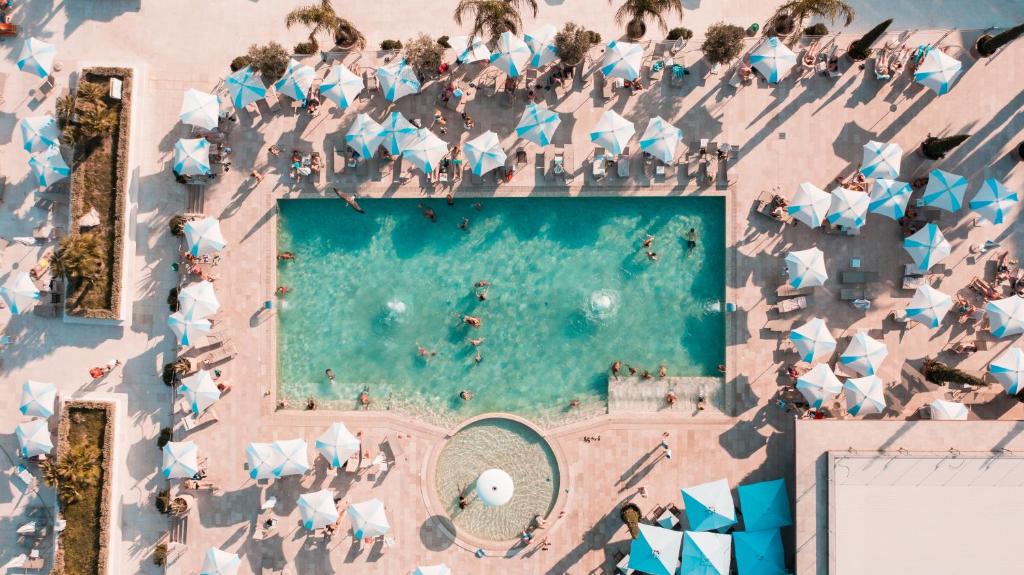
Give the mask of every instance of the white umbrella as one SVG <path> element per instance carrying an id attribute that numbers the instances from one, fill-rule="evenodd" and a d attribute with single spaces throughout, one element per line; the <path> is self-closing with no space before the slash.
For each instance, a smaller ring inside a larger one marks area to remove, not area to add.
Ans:
<path id="1" fill-rule="evenodd" d="M 639 141 L 642 150 L 655 157 L 667 164 L 673 163 L 677 154 L 677 147 L 683 136 L 683 131 L 658 116 L 650 119 L 644 132 Z"/>
<path id="2" fill-rule="evenodd" d="M 285 73 L 275 84 L 275 90 L 280 94 L 287 96 L 296 101 L 305 102 L 316 75 L 315 70 L 310 66 L 301 64 L 294 59 L 290 59 Z"/>
<path id="3" fill-rule="evenodd" d="M 35 419 L 28 422 L 19 423 L 16 428 L 15 432 L 19 442 L 21 456 L 26 458 L 44 454 L 49 454 L 53 448 L 53 444 L 48 426 L 47 420 L 43 419 Z"/>
<path id="4" fill-rule="evenodd" d="M 179 393 L 185 396 L 190 405 L 192 412 L 197 416 L 221 398 L 221 392 L 214 380 L 210 371 L 200 369 L 197 373 L 183 379 L 178 389 Z"/>
<path id="5" fill-rule="evenodd" d="M 855 416 L 881 413 L 885 408 L 884 385 L 881 379 L 874 375 L 869 375 L 864 377 L 847 379 L 843 386 L 847 404 L 847 410 L 850 414 Z"/>
<path id="6" fill-rule="evenodd" d="M 220 101 L 218 96 L 194 89 L 189 89 L 184 93 L 179 118 L 184 123 L 210 130 L 217 128 L 219 120 L 220 108 Z"/>
<path id="7" fill-rule="evenodd" d="M 334 467 L 339 467 L 353 454 L 358 452 L 360 448 L 360 440 L 349 431 L 343 423 L 336 422 L 315 440 L 315 447 L 324 458 Z"/>
<path id="8" fill-rule="evenodd" d="M 205 555 L 201 570 L 199 575 L 236 575 L 241 564 L 241 559 L 237 554 L 226 552 L 218 548 L 210 548 Z"/>
<path id="9" fill-rule="evenodd" d="M 22 385 L 22 393 L 19 410 L 22 414 L 27 416 L 47 418 L 54 414 L 54 405 L 56 397 L 56 387 L 51 383 L 46 383 L 29 380 Z"/>
<path id="10" fill-rule="evenodd" d="M 607 45 L 600 69 L 604 77 L 615 77 L 631 80 L 638 79 L 644 53 L 643 45 L 614 40 Z"/>
<path id="11" fill-rule="evenodd" d="M 250 479 L 267 479 L 276 477 L 273 471 L 280 463 L 271 443 L 249 443 L 245 450 Z"/>
<path id="12" fill-rule="evenodd" d="M 838 396 L 842 389 L 842 384 L 827 364 L 818 364 L 809 371 L 798 377 L 796 387 L 804 396 L 812 407 L 820 408 L 828 401 Z"/>
<path id="13" fill-rule="evenodd" d="M 793 199 L 787 207 L 787 212 L 797 220 L 813 228 L 819 227 L 824 222 L 831 204 L 832 195 L 807 182 L 801 183 Z"/>
<path id="14" fill-rule="evenodd" d="M 68 177 L 71 173 L 71 169 L 67 164 L 63 157 L 59 146 L 55 145 L 42 152 L 31 156 L 29 160 L 29 165 L 39 187 L 45 188 Z"/>
<path id="15" fill-rule="evenodd" d="M 906 208 L 912 193 L 912 188 L 908 183 L 884 178 L 876 178 L 872 184 L 870 195 L 869 212 L 878 214 L 888 217 L 894 220 L 898 220 L 906 214 Z"/>
<path id="16" fill-rule="evenodd" d="M 906 309 L 907 317 L 918 321 L 932 328 L 938 327 L 944 317 L 949 311 L 952 306 L 952 297 L 926 284 L 918 287 L 910 303 Z"/>
<path id="17" fill-rule="evenodd" d="M 860 171 L 865 177 L 884 178 L 895 178 L 899 176 L 903 150 L 899 145 L 892 143 L 882 143 L 870 140 L 863 148 L 863 159 Z"/>
<path id="18" fill-rule="evenodd" d="M 4 286 L 0 287 L 0 296 L 14 315 L 23 313 L 41 299 L 41 293 L 28 273 L 21 272 L 9 279 Z"/>
<path id="19" fill-rule="evenodd" d="M 555 60 L 558 56 L 554 41 L 556 33 L 556 27 L 550 24 L 546 24 L 533 32 L 524 34 L 524 40 L 531 51 L 531 56 L 528 62 L 529 67 L 538 68 Z"/>
<path id="20" fill-rule="evenodd" d="M 550 144 L 554 134 L 561 121 L 558 113 L 546 108 L 541 107 L 534 103 L 530 103 L 525 109 L 519 123 L 516 128 L 516 135 L 542 146 Z"/>
<path id="21" fill-rule="evenodd" d="M 961 208 L 968 183 L 965 177 L 938 169 L 934 169 L 929 174 L 928 182 L 921 201 L 926 205 L 931 206 L 954 213 Z"/>
<path id="22" fill-rule="evenodd" d="M 204 318 L 217 312 L 220 306 L 211 282 L 205 280 L 190 284 L 179 291 L 178 298 L 179 305 L 182 312 L 196 318 Z"/>
<path id="23" fill-rule="evenodd" d="M 186 346 L 194 345 L 199 338 L 209 333 L 212 327 L 210 321 L 204 318 L 195 318 L 180 311 L 169 316 L 168 321 L 168 325 L 175 334 L 179 345 Z"/>
<path id="24" fill-rule="evenodd" d="M 227 90 L 232 103 L 236 108 L 243 108 L 248 105 L 261 99 L 265 98 L 267 89 L 263 82 L 250 65 L 239 70 L 228 76 L 225 82 Z"/>
<path id="25" fill-rule="evenodd" d="M 1024 333 L 1024 298 L 1016 294 L 1006 298 L 989 302 L 986 307 L 986 312 L 989 319 L 991 334 L 997 337 L 1013 336 Z"/>
<path id="26" fill-rule="evenodd" d="M 184 232 L 190 252 L 193 256 L 213 255 L 224 249 L 226 242 L 223 237 L 218 220 L 214 216 L 200 219 L 188 221 L 184 227 Z"/>
<path id="27" fill-rule="evenodd" d="M 163 453 L 162 476 L 169 479 L 180 478 L 191 478 L 199 471 L 198 456 L 198 448 L 194 442 L 189 441 L 185 442 L 167 442 L 162 449 Z"/>
<path id="28" fill-rule="evenodd" d="M 24 42 L 17 58 L 16 64 L 20 70 L 32 73 L 42 78 L 47 77 L 51 72 L 53 68 L 56 50 L 53 45 L 34 38 L 29 38 Z"/>
<path id="29" fill-rule="evenodd" d="M 427 566 L 419 566 L 411 575 L 451 575 L 452 571 L 446 564 L 437 564 L 439 565 Z"/>
<path id="30" fill-rule="evenodd" d="M 384 127 L 364 113 L 360 113 L 354 120 L 345 136 L 345 141 L 348 146 L 355 150 L 361 160 L 366 160 L 374 156 L 379 146 L 385 141 Z"/>
<path id="31" fill-rule="evenodd" d="M 475 37 L 471 39 L 467 36 L 454 36 L 449 38 L 449 43 L 457 57 L 457 60 L 462 63 L 470 63 L 478 61 L 489 61 L 491 54 L 484 41 L 480 37 Z"/>
<path id="32" fill-rule="evenodd" d="M 606 110 L 598 121 L 590 135 L 591 141 L 595 144 L 607 148 L 610 154 L 620 155 L 635 132 L 634 124 L 621 116 L 613 110 Z"/>
<path id="33" fill-rule="evenodd" d="M 209 155 L 210 148 L 209 143 L 205 138 L 187 139 L 181 138 L 174 144 L 173 169 L 176 174 L 187 176 L 205 175 L 210 173 L 211 169 Z"/>
<path id="34" fill-rule="evenodd" d="M 831 224 L 857 229 L 863 226 L 865 222 L 870 202 L 868 194 L 846 188 L 841 187 L 832 191 L 829 212 L 827 219 Z"/>
<path id="35" fill-rule="evenodd" d="M 505 505 L 512 499 L 514 492 L 514 484 L 510 475 L 501 469 L 491 468 L 481 473 L 476 482 L 476 491 L 477 495 L 486 506 L 493 507 L 499 507 Z"/>
<path id="36" fill-rule="evenodd" d="M 990 362 L 989 372 L 999 383 L 1005 387 L 1007 393 L 1011 395 L 1016 395 L 1022 391 L 1022 382 L 1024 382 L 1024 351 L 1019 347 L 1012 347 Z"/>
<path id="37" fill-rule="evenodd" d="M 422 171 L 428 174 L 434 171 L 439 165 L 448 152 L 448 144 L 428 129 L 424 128 L 418 131 L 417 137 L 414 142 L 407 146 L 403 153 L 405 158 Z"/>
<path id="38" fill-rule="evenodd" d="M 904 239 L 904 248 L 911 256 L 920 271 L 926 271 L 946 257 L 951 253 L 951 247 L 949 243 L 935 224 L 930 223 L 910 236 Z"/>
<path id="39" fill-rule="evenodd" d="M 732 561 L 732 538 L 730 534 L 695 531 L 684 531 L 680 573 L 696 575 L 729 575 Z"/>
<path id="40" fill-rule="evenodd" d="M 943 400 L 935 400 L 930 405 L 930 409 L 931 419 L 936 420 L 959 420 L 963 421 L 968 419 L 968 411 L 966 406 L 961 403 Z"/>
<path id="41" fill-rule="evenodd" d="M 465 143 L 464 148 L 472 173 L 478 176 L 504 165 L 507 157 L 494 131 L 488 131 Z"/>
<path id="42" fill-rule="evenodd" d="M 419 93 L 421 85 L 413 68 L 403 58 L 377 69 L 376 75 L 387 100 L 393 102 L 407 95 Z"/>
<path id="43" fill-rule="evenodd" d="M 330 489 L 324 489 L 320 491 L 301 495 L 298 500 L 298 506 L 303 527 L 308 530 L 319 529 L 338 522 L 339 514 L 337 505 L 334 501 L 334 491 Z"/>
<path id="44" fill-rule="evenodd" d="M 828 277 L 826 270 L 822 251 L 815 247 L 806 250 L 789 252 L 785 258 L 786 271 L 790 279 L 790 285 L 795 288 L 822 286 Z"/>
<path id="45" fill-rule="evenodd" d="M 403 152 L 410 145 L 415 141 L 418 135 L 418 129 L 411 123 L 399 112 L 395 111 L 388 116 L 382 126 L 380 134 L 383 139 L 383 144 L 391 154 L 397 155 Z"/>
<path id="46" fill-rule="evenodd" d="M 653 525 L 640 523 L 638 537 L 631 540 L 626 572 L 643 573 L 653 575 L 673 575 L 677 573 L 682 543 L 683 533 Z"/>
<path id="47" fill-rule="evenodd" d="M 776 83 L 796 64 L 796 55 L 776 37 L 772 36 L 762 43 L 750 53 L 749 60 L 752 66 L 758 70 L 766 79 L 770 83 Z"/>
<path id="48" fill-rule="evenodd" d="M 23 118 L 19 123 L 24 149 L 29 152 L 36 153 L 46 151 L 52 146 L 59 145 L 61 133 L 54 116 L 46 115 L 44 116 L 36 116 Z"/>
<path id="49" fill-rule="evenodd" d="M 524 71 L 531 56 L 530 49 L 524 41 L 507 30 L 500 35 L 497 45 L 497 50 L 489 56 L 491 64 L 497 67 L 511 77 L 517 77 Z"/>
<path id="50" fill-rule="evenodd" d="M 977 193 L 969 203 L 970 208 L 976 212 L 984 219 L 994 224 L 1000 224 L 1004 223 L 1006 212 L 1019 201 L 1017 193 L 1010 190 L 994 178 L 987 178 Z"/>
<path id="51" fill-rule="evenodd" d="M 790 334 L 790 339 L 800 355 L 802 361 L 810 363 L 827 356 L 835 350 L 837 343 L 831 334 L 824 320 L 817 318 L 813 318 L 806 323 L 792 330 Z"/>
<path id="52" fill-rule="evenodd" d="M 348 67 L 341 64 L 334 65 L 319 87 L 319 93 L 344 109 L 351 105 L 356 99 L 365 86 L 361 77 L 352 72 Z"/>
<path id="53" fill-rule="evenodd" d="M 356 539 L 372 538 L 384 535 L 390 531 L 390 526 L 385 513 L 384 504 L 378 499 L 374 498 L 364 502 L 349 505 L 347 513 L 352 524 L 353 533 Z"/>
<path id="54" fill-rule="evenodd" d="M 960 74 L 962 67 L 962 62 L 947 55 L 938 49 L 930 47 L 914 73 L 915 81 L 927 87 L 940 95 L 947 93 L 956 77 Z"/>
<path id="55" fill-rule="evenodd" d="M 277 460 L 277 465 L 273 471 L 275 477 L 280 477 L 292 475 L 302 475 L 309 469 L 308 454 L 308 447 L 306 442 L 301 439 L 296 439 L 292 440 L 280 440 L 273 442 L 272 447 L 274 452 L 274 456 Z"/>
<path id="56" fill-rule="evenodd" d="M 871 337 L 864 331 L 859 331 L 852 337 L 850 342 L 840 357 L 840 361 L 849 368 L 863 375 L 874 375 L 888 353 L 885 344 Z"/>

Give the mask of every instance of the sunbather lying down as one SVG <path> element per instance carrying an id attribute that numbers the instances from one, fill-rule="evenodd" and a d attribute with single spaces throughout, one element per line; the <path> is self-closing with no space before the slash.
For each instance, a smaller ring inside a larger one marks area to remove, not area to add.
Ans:
<path id="1" fill-rule="evenodd" d="M 970 283 L 968 287 L 976 291 L 980 294 L 987 300 L 1001 299 L 1002 297 L 1001 293 L 997 289 L 987 282 L 976 276 L 975 276 Z"/>

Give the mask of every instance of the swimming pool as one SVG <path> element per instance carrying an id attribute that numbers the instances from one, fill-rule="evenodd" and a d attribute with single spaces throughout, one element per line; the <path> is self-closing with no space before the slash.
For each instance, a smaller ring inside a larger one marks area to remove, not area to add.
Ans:
<path id="1" fill-rule="evenodd" d="M 291 251 L 296 259 L 278 262 L 278 284 L 290 288 L 278 312 L 278 366 L 279 396 L 300 399 L 311 395 L 340 408 L 355 408 L 360 391 L 368 389 L 375 408 L 400 409 L 448 423 L 488 411 L 512 412 L 542 421 L 565 413 L 571 400 L 580 400 L 580 411 L 604 405 L 609 367 L 615 360 L 655 373 L 662 364 L 670 376 L 714 375 L 724 356 L 724 197 L 661 198 L 537 198 L 459 199 L 453 207 L 441 200 L 361 199 L 362 216 L 338 200 L 303 199 L 279 201 L 279 251 Z M 691 227 L 699 234 L 695 247 L 688 247 L 685 236 Z M 490 283 L 482 302 L 475 284 L 482 279 Z M 482 319 L 479 329 L 462 322 L 466 314 Z M 422 215 L 420 205 L 434 210 L 436 222 Z M 474 392 L 471 402 L 459 399 L 462 389 Z M 333 384 L 324 376 L 327 367 L 337 375 Z M 655 237 L 649 249 L 641 245 L 649 234 Z M 657 253 L 657 262 L 648 258 L 646 251 Z"/>

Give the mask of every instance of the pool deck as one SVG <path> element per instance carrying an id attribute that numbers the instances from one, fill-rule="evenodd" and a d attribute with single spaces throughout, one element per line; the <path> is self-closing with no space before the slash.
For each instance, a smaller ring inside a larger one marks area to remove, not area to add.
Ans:
<path id="1" fill-rule="evenodd" d="M 326 149 L 349 124 L 329 103 L 318 117 L 281 115 L 252 127 L 244 117 L 231 136 L 233 168 L 206 190 L 204 211 L 219 218 L 230 245 L 214 273 L 225 319 L 240 353 L 222 368 L 234 388 L 215 408 L 220 419 L 174 436 L 198 442 L 218 490 L 201 494 L 187 529 L 188 548 L 176 556 L 168 572 L 197 573 L 206 549 L 215 545 L 243 555 L 242 574 L 288 563 L 292 573 L 406 574 L 418 565 L 445 562 L 457 573 L 601 573 L 629 543 L 617 511 L 625 499 L 635 500 L 645 512 L 660 504 L 681 504 L 678 487 L 724 478 L 735 484 L 785 476 L 794 489 L 794 422 L 774 406 L 782 366 L 792 360 L 764 330 L 786 250 L 819 246 L 832 277 L 795 319 L 824 316 L 837 334 L 881 327 L 890 352 L 879 375 L 889 386 L 890 419 L 904 418 L 947 390 L 924 382 L 918 372 L 922 358 L 936 355 L 951 342 L 976 339 L 973 326 L 900 329 L 883 318 L 913 295 L 899 286 L 905 256 L 896 223 L 873 215 L 860 236 L 829 235 L 797 225 L 782 229 L 750 208 L 759 192 L 777 186 L 787 196 L 804 180 L 825 188 L 835 177 L 855 171 L 867 139 L 897 142 L 905 149 L 904 180 L 919 176 L 932 167 L 912 152 L 927 134 L 971 133 L 971 139 L 935 166 L 970 177 L 969 197 L 985 177 L 996 177 L 1018 192 L 1024 190 L 1024 172 L 1009 154 L 1023 130 L 1024 42 L 1018 41 L 987 61 L 966 59 L 964 74 L 950 94 L 938 97 L 901 77 L 882 84 L 868 71 L 848 70 L 838 79 L 792 73 L 777 87 L 759 83 L 736 90 L 698 64 L 679 93 L 654 86 L 632 97 L 616 96 L 605 106 L 637 121 L 638 136 L 650 116 L 659 114 L 684 129 L 686 143 L 701 137 L 741 146 L 731 172 L 736 184 L 724 190 L 626 182 L 591 187 L 581 174 L 570 188 L 536 184 L 529 169 L 508 185 L 458 188 L 456 202 L 471 196 L 724 194 L 730 220 L 727 301 L 736 304 L 727 332 L 726 415 L 714 410 L 617 411 L 547 430 L 547 437 L 565 458 L 566 513 L 546 528 L 551 549 L 527 548 L 510 559 L 478 559 L 435 530 L 421 493 L 426 456 L 447 431 L 394 413 L 345 413 L 339 417 L 373 443 L 391 433 L 405 454 L 383 478 L 336 479 L 319 464 L 314 473 L 264 486 L 247 479 L 243 449 L 248 442 L 303 437 L 310 443 L 338 414 L 274 410 L 275 359 L 273 314 L 260 313 L 262 302 L 273 297 L 276 199 L 318 193 L 290 186 L 284 157 L 271 161 L 265 147 Z M 118 500 L 121 521 L 119 573 L 160 573 L 150 559 L 153 546 L 164 539 L 172 523 L 153 508 L 154 495 L 168 483 L 159 477 L 158 430 L 175 422 L 170 390 L 159 381 L 159 369 L 175 353 L 164 298 L 177 279 L 170 266 L 177 253 L 166 223 L 185 206 L 185 189 L 170 176 L 171 146 L 188 132 L 178 121 L 181 95 L 188 88 L 213 90 L 231 58 L 251 42 L 277 40 L 289 45 L 303 38 L 302 30 L 285 31 L 282 22 L 290 4 L 240 1 L 163 3 L 122 0 L 106 3 L 20 4 L 14 19 L 26 34 L 55 42 L 64 69 L 56 75 L 59 94 L 79 67 L 100 64 L 134 65 L 140 72 L 135 206 L 130 227 L 135 257 L 128 259 L 135 296 L 126 326 L 60 324 L 57 320 L 0 313 L 0 330 L 18 341 L 1 352 L 0 447 L 9 455 L 4 474 L 15 465 L 18 392 L 25 378 L 55 382 L 63 396 L 112 391 L 127 396 L 126 427 L 117 432 L 126 445 Z M 20 41 L 0 44 L 7 63 L 0 75 L 5 114 L 0 115 L 0 163 L 8 183 L 0 213 L 0 236 L 26 236 L 48 216 L 31 202 L 33 189 L 15 126 L 18 119 L 52 111 L 54 95 L 39 105 L 28 95 L 40 82 L 12 66 Z M 376 496 L 387 504 L 396 547 L 362 549 L 343 533 L 326 546 L 307 538 L 297 524 L 296 496 L 329 485 L 350 503 Z M 925 31 L 930 26 L 983 27 L 1024 21 L 1024 6 L 986 0 L 964 8 L 920 14 L 911 2 L 859 2 L 858 31 L 893 13 L 905 15 L 893 28 L 915 29 L 912 44 L 941 40 L 943 45 L 969 46 L 979 32 Z M 941 224 L 954 249 L 938 287 L 950 294 L 984 272 L 992 255 L 971 256 L 968 246 L 996 238 L 1006 249 L 1019 250 L 1021 225 L 973 226 L 965 208 L 958 219 L 945 214 Z M 590 85 L 557 104 L 564 115 L 560 136 L 572 142 L 577 166 L 592 150 L 586 134 L 601 113 Z M 772 5 L 745 0 L 700 7 L 687 0 L 686 24 L 700 35 L 707 25 L 730 15 L 737 25 L 766 19 Z M 838 274 L 854 257 L 881 274 L 870 311 L 860 312 L 838 299 Z M 495 129 L 506 145 L 522 107 L 478 96 L 474 132 Z M 995 388 L 965 395 L 974 418 L 1015 420 L 1024 417 L 1024 407 Z M 607 8 L 582 15 L 575 0 L 541 5 L 541 17 L 558 23 L 575 16 L 610 39 L 618 35 Z M 0 488 L 0 566 L 22 551 L 13 538 L 23 500 Z M 401 0 L 393 10 L 411 32 L 420 22 L 440 20 L 434 34 L 456 32 L 445 8 Z M 0 282 L 13 270 L 30 268 L 47 247 L 14 244 L 1 251 Z M 347 14 L 376 43 L 394 31 L 368 3 Z M 253 542 L 260 502 L 275 494 L 280 537 Z M 1014 342 L 1008 337 L 965 359 L 944 358 L 967 369 L 980 369 Z M 368 196 L 427 197 L 420 185 L 363 185 L 357 191 Z M 434 103 L 406 98 L 395 109 L 430 120 Z M 117 356 L 125 365 L 101 380 L 89 380 L 88 369 Z M 250 169 L 267 166 L 271 173 L 255 190 L 247 178 Z M 457 116 L 449 115 L 449 140 L 467 138 Z M 666 460 L 658 447 L 665 432 L 674 456 Z M 187 9 L 207 16 L 185 24 L 180 15 Z M 379 96 L 370 109 L 384 111 Z M 167 36 L 153 43 L 153 29 Z"/>

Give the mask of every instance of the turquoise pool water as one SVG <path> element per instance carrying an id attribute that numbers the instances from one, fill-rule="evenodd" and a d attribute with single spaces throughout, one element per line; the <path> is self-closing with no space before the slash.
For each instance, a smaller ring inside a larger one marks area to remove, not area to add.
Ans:
<path id="1" fill-rule="evenodd" d="M 279 251 L 292 251 L 296 260 L 278 262 L 278 284 L 291 288 L 278 312 L 278 375 L 280 396 L 291 398 L 314 396 L 343 408 L 355 408 L 359 392 L 368 387 L 375 409 L 396 408 L 453 420 L 489 411 L 511 412 L 540 419 L 567 411 L 570 400 L 579 399 L 584 409 L 604 403 L 609 366 L 616 360 L 655 373 L 662 364 L 670 375 L 713 375 L 724 357 L 724 198 L 577 198 L 459 199 L 453 208 L 441 200 L 360 200 L 366 213 L 360 216 L 339 200 L 282 200 L 279 204 Z M 658 261 L 650 261 L 641 243 L 650 233 Z M 479 301 L 474 284 L 482 279 L 490 282 L 485 301 Z M 684 238 L 690 227 L 698 231 L 698 245 L 689 249 Z M 482 327 L 472 328 L 460 319 L 466 314 L 481 318 Z M 418 205 L 434 209 L 436 222 L 424 217 Z M 471 402 L 458 399 L 464 388 L 474 392 Z M 435 354 L 425 359 L 418 354 L 419 345 Z M 329 383 L 324 368 L 332 368 L 337 380 Z M 477 337 L 484 340 L 477 348 L 468 342 Z M 468 230 L 458 227 L 468 217 Z"/>

